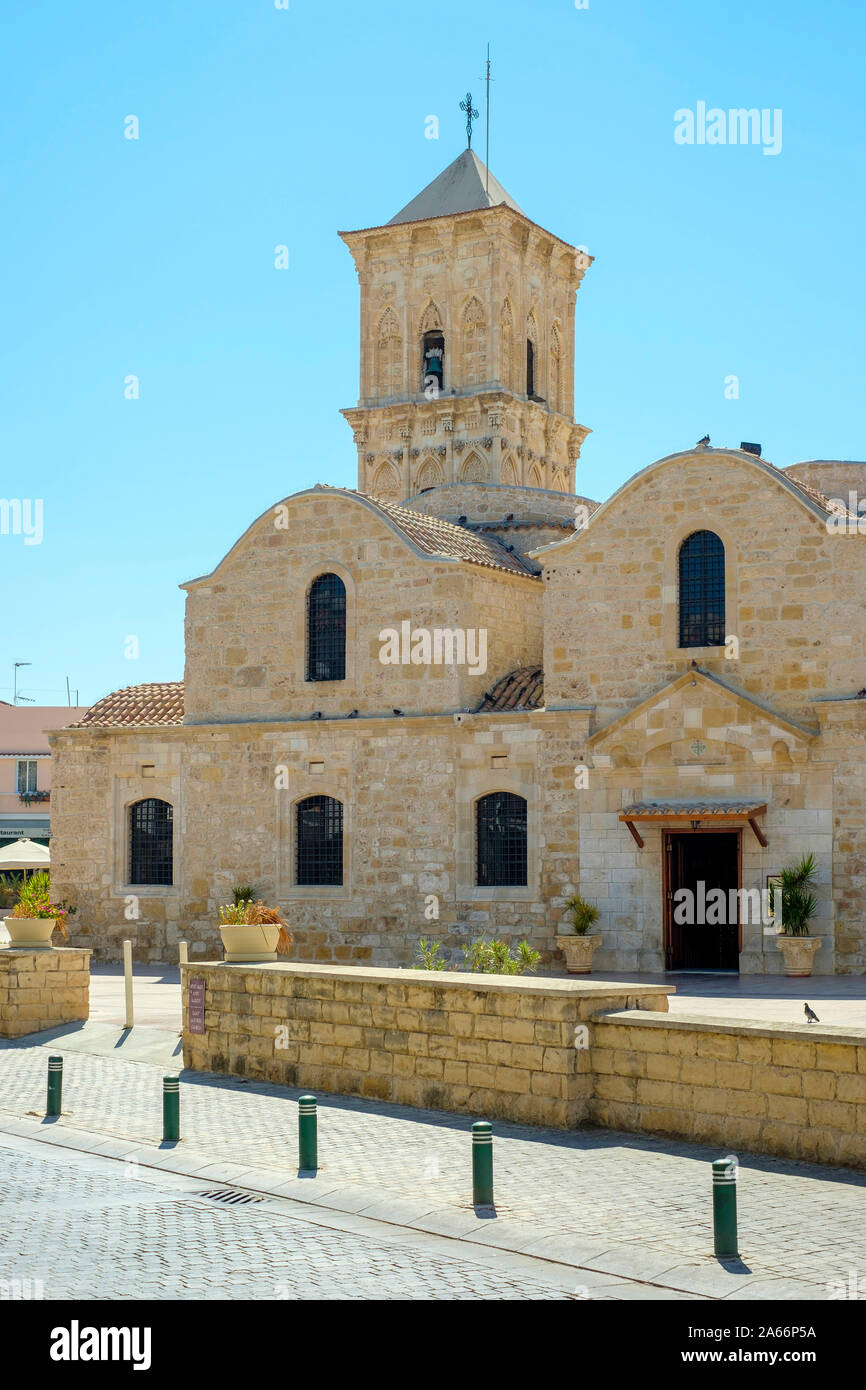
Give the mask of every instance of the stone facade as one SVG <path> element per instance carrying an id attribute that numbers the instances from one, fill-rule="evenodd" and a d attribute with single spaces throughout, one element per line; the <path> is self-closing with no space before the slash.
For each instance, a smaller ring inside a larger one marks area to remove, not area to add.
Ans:
<path id="1" fill-rule="evenodd" d="M 582 1045 L 592 1011 L 607 1008 L 667 1009 L 666 989 L 652 985 L 633 992 L 622 986 L 427 972 L 416 976 L 393 970 L 366 970 L 277 964 L 272 966 L 212 965 L 182 967 L 184 1065 L 192 1070 L 220 1071 L 290 1085 L 438 1109 L 569 1128 L 587 1118 L 592 1088 L 588 1053 Z M 205 981 L 205 1033 L 190 1032 L 189 981 L 197 976 Z"/>
<path id="2" fill-rule="evenodd" d="M 73 948 L 35 949 L 0 948 L 0 1037 L 15 1038 L 89 1017 L 90 950 Z"/>
<path id="3" fill-rule="evenodd" d="M 673 855 L 716 845 L 732 892 L 766 893 L 768 880 L 805 853 L 817 861 L 816 972 L 866 972 L 866 532 L 854 513 L 840 524 L 819 483 L 846 497 L 860 487 L 866 464 L 814 462 L 783 472 L 751 451 L 699 445 L 645 467 L 601 506 L 571 492 L 581 428 L 573 423 L 573 299 L 587 260 L 530 221 L 506 200 L 345 235 L 362 279 L 361 404 L 349 414 L 358 437 L 360 493 L 318 485 L 278 503 L 255 521 L 211 574 L 187 582 L 185 691 L 153 686 L 135 718 L 136 690 L 99 702 L 79 726 L 53 734 L 52 873 L 56 894 L 78 905 L 77 940 L 112 958 L 130 934 L 140 955 L 162 959 L 185 937 L 195 958 L 218 955 L 217 912 L 236 884 L 252 884 L 288 916 L 300 960 L 388 965 L 412 963 L 420 936 L 438 939 L 449 962 L 478 935 L 528 940 L 542 952 L 542 969 L 563 969 L 554 938 L 565 922 L 565 900 L 577 891 L 600 907 L 598 969 L 630 971 L 688 967 L 688 952 L 672 939 Z M 477 870 L 477 803 L 491 793 L 509 793 L 525 807 L 526 881 L 484 887 Z M 722 554 L 711 646 L 692 646 L 680 630 L 682 546 L 695 533 L 710 533 Z M 305 886 L 296 871 L 299 803 L 321 794 L 342 805 L 342 882 Z M 344 676 L 314 679 L 308 663 L 311 585 L 328 574 L 345 589 Z M 130 817 L 137 803 L 154 798 L 172 808 L 171 882 L 131 882 Z M 484 634 L 484 661 L 383 660 L 383 632 Z M 764 920 L 734 920 L 720 968 L 779 974 L 783 962 Z M 448 393 L 428 400 L 414 382 L 426 336 L 444 337 Z M 519 340 L 532 316 L 540 401 L 518 390 Z M 379 488 L 380 444 L 392 450 L 393 487 Z M 551 346 L 557 334 L 563 378 L 551 394 Z M 468 474 L 457 461 L 478 447 L 485 466 Z M 513 447 L 519 466 L 506 474 L 497 462 Z M 507 298 L 513 315 L 512 346 L 500 313 Z M 439 472 L 422 472 L 426 439 Z"/>
<path id="4" fill-rule="evenodd" d="M 382 511 L 348 490 L 316 488 L 285 500 L 254 523 L 210 576 L 187 583 L 185 719 L 196 724 L 259 719 L 289 719 L 308 712 L 312 694 L 323 716 L 390 714 L 394 706 L 414 714 L 465 710 L 477 706 L 492 679 L 515 665 L 541 662 L 543 585 L 533 573 L 514 573 L 440 557 L 423 558 Z M 346 680 L 319 683 L 314 690 L 305 671 L 305 599 L 314 578 L 324 572 L 337 573 L 347 588 Z M 399 628 L 408 619 L 415 628 L 486 631 L 486 669 L 474 673 L 469 665 L 382 664 L 382 629 Z"/>

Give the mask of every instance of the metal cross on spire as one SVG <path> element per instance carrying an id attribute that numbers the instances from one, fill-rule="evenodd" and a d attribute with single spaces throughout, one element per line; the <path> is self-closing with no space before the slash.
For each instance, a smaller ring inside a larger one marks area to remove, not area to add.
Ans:
<path id="1" fill-rule="evenodd" d="M 471 92 L 467 92 L 465 100 L 460 102 L 460 108 L 466 115 L 466 125 L 468 148 L 471 148 L 472 128 L 472 122 L 479 117 L 479 111 L 473 107 Z"/>

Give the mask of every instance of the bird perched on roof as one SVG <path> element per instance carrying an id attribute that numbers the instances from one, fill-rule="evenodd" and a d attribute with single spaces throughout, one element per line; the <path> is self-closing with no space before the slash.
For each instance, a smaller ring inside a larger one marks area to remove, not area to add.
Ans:
<path id="1" fill-rule="evenodd" d="M 710 438 L 709 434 L 705 434 L 702 438 L 697 441 L 697 447 L 702 446 L 708 446 L 710 443 Z"/>
<path id="2" fill-rule="evenodd" d="M 349 718 L 354 718 L 358 716 L 358 711 L 359 710 L 355 709 L 349 713 L 346 717 Z"/>
<path id="3" fill-rule="evenodd" d="M 396 716 L 403 716 L 403 710 L 395 707 L 393 710 L 393 714 Z"/>
<path id="4" fill-rule="evenodd" d="M 807 1023 L 820 1022 L 819 1018 L 806 1002 L 804 1005 L 804 1010 Z"/>
<path id="5" fill-rule="evenodd" d="M 322 718 L 322 715 L 320 711 L 315 711 L 311 716 L 311 718 L 317 720 Z"/>
<path id="6" fill-rule="evenodd" d="M 866 686 L 857 692 L 856 698 L 862 699 L 866 698 Z"/>

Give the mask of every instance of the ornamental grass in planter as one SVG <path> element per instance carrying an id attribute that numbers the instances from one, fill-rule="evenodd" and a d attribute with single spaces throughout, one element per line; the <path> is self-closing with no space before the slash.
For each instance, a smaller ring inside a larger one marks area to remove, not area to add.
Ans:
<path id="1" fill-rule="evenodd" d="M 260 901 L 242 900 L 219 907 L 220 930 L 227 962 L 261 962 L 276 961 L 278 955 L 287 956 L 293 941 L 287 925 L 278 910 Z"/>

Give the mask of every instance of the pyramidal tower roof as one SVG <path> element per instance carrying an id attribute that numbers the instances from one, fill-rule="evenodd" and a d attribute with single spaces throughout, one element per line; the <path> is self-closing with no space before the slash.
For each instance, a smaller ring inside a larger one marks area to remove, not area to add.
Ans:
<path id="1" fill-rule="evenodd" d="M 466 148 L 453 162 L 392 218 L 386 225 L 392 225 L 487 208 L 505 203 L 518 212 L 522 210 L 486 167 L 471 148 Z"/>

